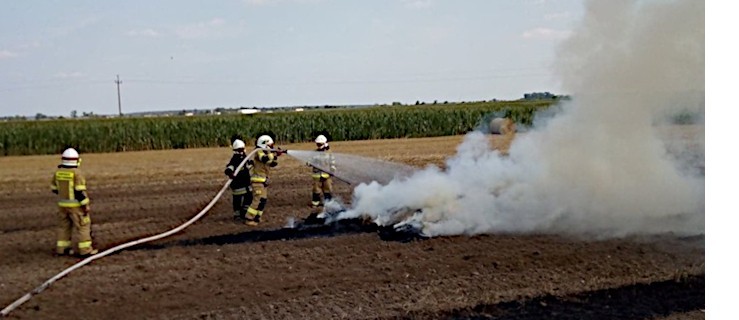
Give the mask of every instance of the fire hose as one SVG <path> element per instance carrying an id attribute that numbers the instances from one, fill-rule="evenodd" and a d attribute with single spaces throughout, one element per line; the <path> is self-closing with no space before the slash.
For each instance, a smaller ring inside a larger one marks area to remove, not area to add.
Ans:
<path id="1" fill-rule="evenodd" d="M 86 258 L 80 261 L 49 279 L 31 291 L 27 293 L 0 311 L 0 316 L 5 317 L 12 311 L 49 287 L 55 282 L 73 271 L 93 261 L 104 257 L 118 251 L 137 245 L 161 239 L 172 235 L 179 232 L 198 220 L 212 208 L 229 186 L 233 179 L 229 179 L 207 206 L 189 220 L 178 227 L 162 233 L 144 238 L 139 239 L 122 244 Z M 234 172 L 234 176 L 238 174 L 244 166 L 248 159 L 250 159 L 256 151 L 261 149 L 255 149 L 247 155 L 243 161 L 239 165 Z M 287 150 L 274 149 L 269 151 L 274 151 L 280 153 L 287 153 Z"/>

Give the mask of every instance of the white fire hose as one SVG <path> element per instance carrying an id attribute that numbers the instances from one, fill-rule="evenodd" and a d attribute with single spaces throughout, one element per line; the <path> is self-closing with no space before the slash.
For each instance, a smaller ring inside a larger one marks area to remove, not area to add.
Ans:
<path id="1" fill-rule="evenodd" d="M 173 229 L 163 233 L 136 240 L 122 244 L 86 258 L 59 273 L 6 307 L 0 312 L 0 316 L 5 317 L 12 311 L 38 294 L 50 286 L 55 282 L 73 271 L 93 261 L 101 258 L 113 253 L 132 246 L 157 240 L 170 236 L 184 229 L 201 218 L 206 213 L 211 209 L 213 205 L 217 202 L 233 180 L 229 179 L 217 194 L 203 210 L 186 222 L 179 226 Z M 259 149 L 255 149 L 239 164 L 234 173 L 234 177 L 242 169 L 245 164 L 253 155 Z M 282 152 L 285 150 L 278 150 Z"/>

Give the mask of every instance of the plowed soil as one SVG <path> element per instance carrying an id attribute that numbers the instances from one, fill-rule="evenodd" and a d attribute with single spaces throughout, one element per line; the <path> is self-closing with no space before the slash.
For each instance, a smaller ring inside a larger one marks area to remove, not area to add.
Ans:
<path id="1" fill-rule="evenodd" d="M 310 214 L 310 170 L 299 161 L 285 156 L 275 171 L 263 224 L 253 228 L 232 221 L 230 193 L 226 193 L 205 217 L 177 235 L 107 256 L 70 274 L 9 314 L 14 319 L 332 319 L 704 319 L 704 238 L 653 237 L 591 241 L 546 234 L 459 236 L 406 241 L 384 238 L 370 226 L 300 230 L 283 229 L 291 218 L 299 221 Z M 194 216 L 213 198 L 227 180 L 222 171 L 232 152 L 226 148 L 82 155 L 92 204 L 94 238 L 100 250 L 172 229 Z M 54 196 L 47 187 L 59 157 L 55 156 L 0 157 L 0 307 L 4 307 L 77 261 L 74 257 L 55 257 L 52 253 L 55 242 Z M 453 154 L 462 136 L 331 143 L 335 152 L 373 157 L 422 167 L 428 164 L 443 166 L 445 158 Z M 336 182 L 337 194 L 344 199 L 351 199 L 351 189 Z M 283 145 L 290 149 L 311 150 L 312 144 Z"/>

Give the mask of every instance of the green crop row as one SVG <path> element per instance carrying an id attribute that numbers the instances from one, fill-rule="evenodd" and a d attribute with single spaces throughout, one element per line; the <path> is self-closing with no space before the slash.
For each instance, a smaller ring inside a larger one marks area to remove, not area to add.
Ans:
<path id="1" fill-rule="evenodd" d="M 73 146 L 84 152 L 109 152 L 226 146 L 234 134 L 242 135 L 248 143 L 252 143 L 258 133 L 271 132 L 278 143 L 286 143 L 310 141 L 316 132 L 328 131 L 334 141 L 413 137 L 426 137 L 462 134 L 477 128 L 492 116 L 506 116 L 523 125 L 531 124 L 536 110 L 548 107 L 552 101 L 518 101 L 514 102 L 484 102 L 457 104 L 410 106 L 382 106 L 358 109 L 327 109 L 314 111 L 263 113 L 252 115 L 235 115 L 184 117 L 90 119 L 36 121 L 17 121 L 0 123 L 0 155 L 54 154 L 68 146 Z"/>

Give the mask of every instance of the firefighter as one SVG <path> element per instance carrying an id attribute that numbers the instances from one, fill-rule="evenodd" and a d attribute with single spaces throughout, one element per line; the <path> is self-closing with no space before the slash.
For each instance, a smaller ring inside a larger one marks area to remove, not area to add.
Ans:
<path id="1" fill-rule="evenodd" d="M 57 255 L 73 255 L 72 242 L 73 232 L 77 241 L 78 255 L 83 257 L 97 254 L 98 250 L 94 248 L 91 235 L 90 200 L 87 195 L 86 181 L 79 167 L 81 161 L 78 152 L 73 148 L 68 148 L 62 154 L 62 161 L 55 172 L 50 185 L 52 192 L 58 195 L 58 225 L 56 251 Z"/>
<path id="2" fill-rule="evenodd" d="M 330 173 L 334 173 L 336 170 L 335 159 L 329 148 L 330 149 L 327 138 L 323 135 L 319 135 L 315 140 L 317 153 L 308 164 L 312 167 L 312 193 L 311 206 L 313 209 L 323 206 L 324 202 L 329 202 L 332 198 L 332 193 L 333 187 L 331 175 Z"/>
<path id="3" fill-rule="evenodd" d="M 259 224 L 267 202 L 267 187 L 269 184 L 269 179 L 270 169 L 278 165 L 278 157 L 284 152 L 280 149 L 274 150 L 274 140 L 269 135 L 262 135 L 256 141 L 256 152 L 252 160 L 253 164 L 251 171 L 251 185 L 253 196 L 251 203 L 247 211 L 246 224 L 250 226 L 256 226 Z"/>
<path id="4" fill-rule="evenodd" d="M 235 221 L 243 221 L 246 217 L 246 211 L 252 200 L 252 194 L 250 184 L 249 165 L 248 161 L 239 171 L 238 174 L 234 175 L 237 167 L 243 162 L 246 157 L 244 140 L 236 139 L 232 143 L 233 154 L 224 172 L 231 180 L 230 187 L 232 194 L 232 199 L 233 217 Z"/>

